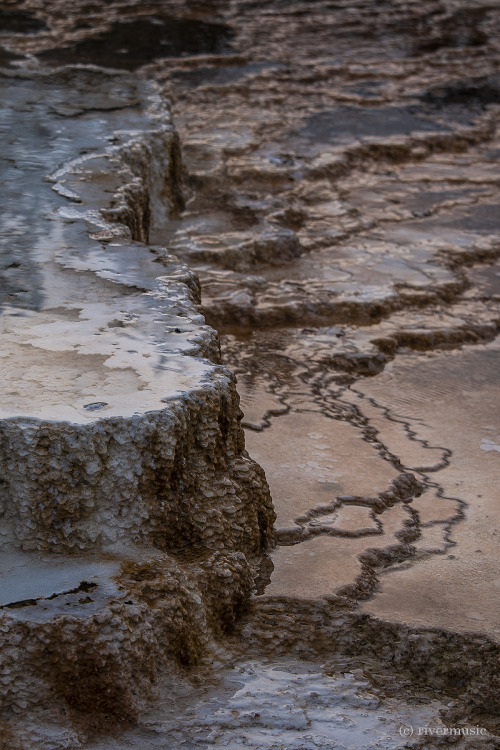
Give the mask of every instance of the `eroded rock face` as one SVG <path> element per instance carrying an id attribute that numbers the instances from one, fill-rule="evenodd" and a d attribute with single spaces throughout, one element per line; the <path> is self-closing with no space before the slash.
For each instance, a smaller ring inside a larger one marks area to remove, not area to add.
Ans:
<path id="1" fill-rule="evenodd" d="M 199 285 L 195 276 L 165 249 L 146 245 L 152 223 L 175 215 L 181 205 L 178 140 L 165 106 L 158 103 L 153 89 L 130 78 L 98 71 L 66 68 L 53 75 L 3 76 L 2 127 L 16 135 L 6 142 L 4 225 L 14 230 L 4 237 L 3 340 L 2 370 L 4 395 L 0 421 L 1 531 L 1 707 L 4 716 L 51 706 L 51 711 L 68 711 L 75 726 L 74 742 L 101 727 L 133 721 L 167 661 L 194 664 L 212 647 L 214 638 L 232 627 L 252 589 L 255 565 L 272 539 L 274 514 L 264 473 L 246 454 L 234 378 L 220 363 L 217 337 L 199 312 Z M 19 108 L 38 119 L 17 121 Z"/>

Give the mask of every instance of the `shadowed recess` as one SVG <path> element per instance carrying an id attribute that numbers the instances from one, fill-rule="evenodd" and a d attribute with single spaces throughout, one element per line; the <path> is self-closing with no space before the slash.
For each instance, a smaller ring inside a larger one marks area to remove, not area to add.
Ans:
<path id="1" fill-rule="evenodd" d="M 14 53 L 4 47 L 4 46 L 0 45 L 0 67 L 7 66 L 13 61 L 22 59 L 21 55 Z"/>
<path id="2" fill-rule="evenodd" d="M 138 18 L 131 20 L 117 21 L 106 31 L 83 40 L 72 46 L 52 49 L 40 54 L 40 58 L 52 63 L 70 64 L 75 63 L 96 64 L 114 68 L 133 70 L 156 59 L 164 57 L 177 57 L 206 54 L 222 54 L 230 51 L 230 42 L 233 36 L 232 30 L 226 25 L 191 19 L 181 19 L 164 16 L 159 16 Z"/>
<path id="3" fill-rule="evenodd" d="M 421 98 L 424 102 L 431 104 L 438 108 L 443 108 L 450 105 L 458 105 L 479 106 L 483 108 L 490 104 L 496 104 L 500 103 L 500 75 L 485 77 L 478 77 L 467 79 L 453 81 L 444 85 L 433 87 L 423 94 Z"/>
<path id="4" fill-rule="evenodd" d="M 27 33 L 34 33 L 48 28 L 44 22 L 28 11 L 24 10 L 10 10 L 0 9 L 0 32 Z"/>
<path id="5" fill-rule="evenodd" d="M 415 131 L 434 131 L 447 132 L 449 128 L 433 121 L 416 115 L 408 108 L 393 106 L 371 108 L 367 109 L 359 107 L 341 106 L 335 109 L 318 112 L 309 116 L 300 134 L 309 140 L 327 143 L 339 143 L 354 140 L 361 137 L 385 137 L 395 135 L 405 135 Z"/>

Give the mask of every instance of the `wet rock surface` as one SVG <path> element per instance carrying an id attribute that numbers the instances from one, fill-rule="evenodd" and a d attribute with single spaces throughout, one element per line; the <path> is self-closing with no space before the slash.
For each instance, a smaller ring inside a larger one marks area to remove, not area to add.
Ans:
<path id="1" fill-rule="evenodd" d="M 60 172 L 37 164 L 38 175 L 51 173 L 59 194 L 68 239 L 86 207 L 101 211 L 92 250 L 65 251 L 64 266 L 74 274 L 90 269 L 101 287 L 81 292 L 100 301 L 109 283 L 123 288 L 103 341 L 105 351 L 127 327 L 140 299 L 158 289 L 154 261 L 170 269 L 192 327 L 179 328 L 191 343 L 174 356 L 192 362 L 207 398 L 194 412 L 172 400 L 180 435 L 208 409 L 215 423 L 194 442 L 216 446 L 208 458 L 180 438 L 170 466 L 183 459 L 183 477 L 145 451 L 147 481 L 132 477 L 110 495 L 104 478 L 89 482 L 84 513 L 69 537 L 82 550 L 103 546 L 87 529 L 116 529 L 104 567 L 62 580 L 54 592 L 26 590 L 18 610 L 7 588 L 6 616 L 16 638 L 29 631 L 32 644 L 49 642 L 43 613 L 101 595 L 99 610 L 112 618 L 103 630 L 91 616 L 63 634 L 63 655 L 49 657 L 45 668 L 70 716 L 47 710 L 47 693 L 40 692 L 37 719 L 19 732 L 6 714 L 5 736 L 34 747 L 243 747 L 352 748 L 449 746 L 446 736 L 401 737 L 400 726 L 481 726 L 487 734 L 457 739 L 456 748 L 498 747 L 498 493 L 494 479 L 498 461 L 499 204 L 500 13 L 494 4 L 448 0 L 373 2 L 170 2 L 143 5 L 116 2 L 57 11 L 59 3 L 23 4 L 46 28 L 1 37 L 16 93 L 23 89 L 14 70 L 76 62 L 140 71 L 140 85 L 130 91 L 130 78 L 113 78 L 127 83 L 115 110 L 100 100 L 80 109 L 89 81 L 73 96 L 57 94 L 57 76 L 48 69 L 50 117 L 66 118 L 68 129 L 99 122 L 95 138 L 117 132 L 137 110 L 143 132 L 143 90 L 156 81 L 155 97 L 169 99 L 179 140 L 146 138 L 147 152 L 118 135 L 119 165 L 132 171 L 117 194 L 113 158 L 81 175 L 78 157 Z M 102 360 L 96 382 L 67 392 L 74 422 L 91 432 L 114 407 L 115 384 L 102 389 Z M 199 289 L 192 270 L 200 280 L 202 311 L 221 336 L 222 360 L 236 375 L 249 454 L 265 469 L 275 507 L 277 547 L 255 569 L 273 517 L 262 476 L 243 451 L 233 382 L 218 362 L 215 336 L 198 317 Z M 9 257 L 6 305 L 39 316 L 41 283 Z M 21 321 L 31 347 L 52 328 L 60 342 L 71 306 L 66 299 L 49 320 Z M 177 517 L 176 498 L 189 497 L 179 521 L 149 502 L 136 506 L 137 493 L 158 499 L 157 484 L 167 471 L 177 480 L 166 503 Z M 170 624 L 168 656 L 188 664 L 210 653 L 216 670 L 181 675 L 167 658 L 159 668 L 166 621 Z M 44 522 L 53 534 L 51 503 L 36 512 L 23 500 L 19 507 L 38 531 L 20 542 L 24 555 Z M 166 148 L 172 165 L 166 185 L 151 199 L 142 186 L 158 184 L 158 169 L 150 166 Z M 220 652 L 220 621 L 233 627 L 253 586 L 251 606 Z M 171 422 L 161 421 L 138 435 L 137 446 L 172 431 Z M 95 516 L 95 492 L 105 495 L 118 511 Z M 136 697 L 97 680 L 98 667 L 116 686 L 135 682 Z M 12 345 L 26 351 L 15 314 L 9 334 Z M 198 481 L 217 497 L 199 511 Z M 36 478 L 24 494 L 12 490 L 8 506 L 37 493 Z M 154 547 L 154 554 L 129 545 L 136 533 Z M 138 397 L 136 380 L 126 384 L 132 398 L 131 425 Z M 184 550 L 193 541 L 206 552 L 197 560 Z M 118 207 L 91 186 L 105 182 Z M 47 547 L 39 540 L 33 548 L 44 567 Z M 133 460 L 122 450 L 116 476 Z M 124 658 L 113 662 L 118 632 Z M 18 532 L 9 520 L 7 549 Z M 164 341 L 165 329 L 151 328 L 151 336 Z M 126 539 L 127 555 L 112 548 Z M 80 334 L 88 347 L 88 322 Z"/>
<path id="2" fill-rule="evenodd" d="M 131 724 L 152 692 L 163 663 L 194 665 L 215 647 L 215 640 L 233 626 L 251 592 L 256 565 L 272 540 L 274 513 L 264 473 L 246 454 L 234 377 L 221 365 L 216 332 L 206 325 L 199 309 L 199 282 L 189 269 L 164 249 L 147 245 L 150 228 L 160 214 L 177 212 L 181 198 L 177 181 L 178 140 L 167 109 L 152 85 L 97 69 L 65 68 L 53 73 L 19 72 L 2 76 L 2 179 L 5 186 L 2 208 L 2 385 L 0 468 L 1 483 L 0 582 L 2 744 L 51 746 L 65 747 L 65 722 L 74 727 L 70 740 L 78 746 L 94 733 Z M 50 708 L 53 727 L 37 739 L 16 730 L 20 714 Z"/>

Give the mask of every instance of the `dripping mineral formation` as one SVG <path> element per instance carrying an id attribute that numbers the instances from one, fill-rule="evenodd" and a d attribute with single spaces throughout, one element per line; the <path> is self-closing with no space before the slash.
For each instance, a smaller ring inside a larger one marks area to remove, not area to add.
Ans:
<path id="1" fill-rule="evenodd" d="M 2 250 L 1 551 L 0 747 L 28 750 L 230 747 L 341 750 L 448 747 L 444 728 L 460 729 L 459 750 L 494 749 L 499 746 L 499 495 L 496 481 L 500 448 L 498 405 L 500 198 L 498 115 L 500 111 L 500 9 L 481 0 L 396 0 L 180 2 L 73 4 L 27 2 L 1 9 Z"/>

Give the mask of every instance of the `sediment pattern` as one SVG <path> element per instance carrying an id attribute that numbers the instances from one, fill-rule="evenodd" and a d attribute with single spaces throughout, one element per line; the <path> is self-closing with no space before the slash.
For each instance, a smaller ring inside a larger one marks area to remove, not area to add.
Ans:
<path id="1" fill-rule="evenodd" d="M 177 129 L 128 139 L 99 168 L 99 181 L 123 169 L 111 206 L 91 189 L 84 198 L 101 211 L 92 241 L 106 242 L 106 253 L 86 253 L 103 285 L 126 279 L 131 292 L 107 318 L 101 355 L 134 323 L 138 294 L 176 299 L 168 344 L 185 332 L 179 360 L 203 362 L 195 405 L 176 397 L 163 412 L 154 408 L 140 439 L 149 445 L 167 423 L 178 436 L 179 452 L 159 460 L 154 447 L 137 456 L 120 448 L 124 466 L 138 465 L 141 473 L 107 485 L 99 472 L 87 482 L 85 508 L 71 503 L 75 548 L 97 549 L 132 542 L 170 553 L 153 573 L 142 552 L 119 564 L 124 596 L 140 608 L 136 628 L 151 626 L 151 652 L 159 654 L 165 606 L 173 650 L 189 663 L 224 621 L 232 625 L 253 585 L 252 605 L 225 647 L 236 657 L 227 697 L 181 686 L 174 714 L 160 699 L 183 681 L 179 673 L 158 688 L 160 709 L 149 709 L 127 693 L 102 705 L 79 704 L 72 686 L 65 699 L 77 716 L 101 716 L 95 727 L 77 731 L 59 716 L 59 739 L 102 750 L 98 737 L 109 716 L 137 722 L 118 739 L 107 738 L 105 749 L 173 741 L 186 746 L 345 748 L 448 746 L 437 737 L 395 742 L 393 733 L 367 739 L 364 708 L 347 698 L 341 710 L 355 733 L 344 737 L 336 710 L 320 718 L 316 692 L 331 706 L 348 685 L 331 680 L 325 665 L 334 652 L 344 663 L 335 667 L 363 691 L 367 679 L 388 724 L 407 709 L 390 701 L 403 694 L 430 710 L 436 725 L 477 722 L 489 736 L 460 739 L 457 748 L 495 748 L 498 741 L 498 704 L 497 495 L 492 478 L 500 450 L 497 422 L 499 302 L 499 10 L 492 4 L 458 0 L 325 2 L 153 2 L 142 6 L 122 1 L 86 7 L 76 2 L 62 14 L 54 3 L 27 3 L 9 16 L 0 59 L 11 66 L 93 64 L 141 73 L 154 117 L 168 97 Z M 222 361 L 236 374 L 249 453 L 266 471 L 276 510 L 276 547 L 268 557 L 259 554 L 272 537 L 273 514 L 261 472 L 244 454 L 233 381 L 220 365 L 217 340 L 192 307 L 201 300 L 207 321 L 221 332 Z M 99 408 L 112 426 L 113 383 L 105 394 L 88 375 L 89 398 L 72 391 L 73 436 L 96 417 L 84 407 Z M 143 640 L 132 646 L 124 634 L 123 666 L 107 665 L 104 674 L 120 674 L 115 683 L 153 681 Z M 73 176 L 82 168 L 78 160 L 52 176 L 60 195 L 75 202 Z M 293 700 L 266 695 L 266 710 L 256 711 L 257 692 L 293 684 Z M 112 439 L 89 428 L 102 467 L 113 454 Z M 5 544 L 29 544 L 24 524 L 10 520 Z M 9 305 L 33 299 L 32 285 L 13 285 Z M 77 575 L 60 590 L 74 600 L 96 594 L 76 591 L 84 577 Z M 77 102 L 54 103 L 67 118 L 80 118 Z M 122 422 L 131 426 L 126 445 L 135 445 L 135 406 Z M 119 386 L 138 399 L 138 381 L 121 378 Z M 77 253 L 66 253 L 66 268 L 81 269 Z M 159 288 L 150 260 L 167 270 Z M 185 551 L 188 544 L 204 550 L 200 563 Z M 22 491 L 35 498 L 37 484 L 21 480 Z M 35 511 L 49 527 L 50 503 Z M 110 499 L 100 517 L 95 491 Z M 149 238 L 149 262 L 135 262 Z M 30 503 L 15 510 L 31 523 Z M 158 153 L 168 153 L 167 180 Z M 301 668 L 322 672 L 302 681 Z M 199 416 L 208 407 L 209 424 L 200 427 Z M 47 589 L 43 607 L 58 602 Z M 13 319 L 10 339 L 17 345 L 18 329 Z M 41 529 L 37 550 L 47 550 Z M 114 260 L 127 257 L 127 272 Z"/>

